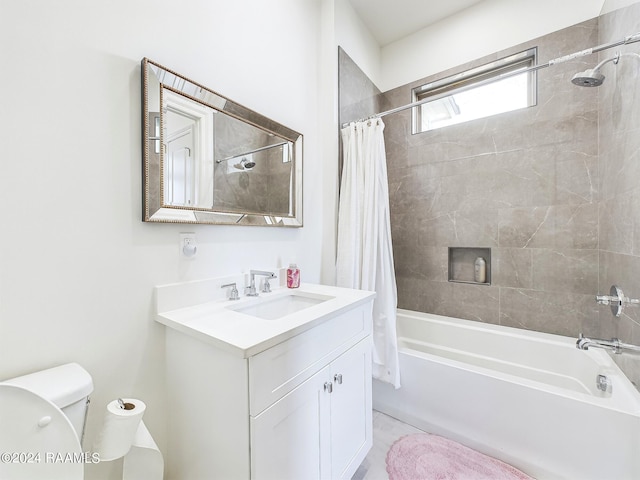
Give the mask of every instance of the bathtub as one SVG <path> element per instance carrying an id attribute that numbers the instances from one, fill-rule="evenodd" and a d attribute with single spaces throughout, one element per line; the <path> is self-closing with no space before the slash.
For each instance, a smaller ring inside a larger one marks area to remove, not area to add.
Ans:
<path id="1" fill-rule="evenodd" d="M 576 338 L 565 337 L 398 309 L 398 336 L 402 387 L 396 391 L 390 384 L 374 381 L 373 408 L 430 433 L 442 435 L 511 464 L 537 479 L 622 480 L 640 479 L 640 394 L 614 363 L 608 353 L 600 349 L 578 350 L 575 346 Z M 605 392 L 596 387 L 597 375 L 605 375 L 610 383 Z"/>

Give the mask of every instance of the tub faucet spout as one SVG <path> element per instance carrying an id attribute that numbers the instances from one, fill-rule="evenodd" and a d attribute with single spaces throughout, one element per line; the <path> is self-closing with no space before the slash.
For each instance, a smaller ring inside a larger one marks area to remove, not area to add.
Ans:
<path id="1" fill-rule="evenodd" d="M 610 350 L 616 354 L 620 354 L 626 351 L 636 352 L 640 352 L 640 346 L 632 344 L 623 343 L 618 338 L 613 338 L 609 340 L 593 338 L 591 339 L 586 337 L 585 338 L 581 332 L 576 342 L 576 348 L 583 350 L 587 350 L 591 347 L 601 348 Z"/>
<path id="2" fill-rule="evenodd" d="M 576 348 L 583 350 L 587 350 L 591 347 L 607 349 L 612 351 L 617 354 L 622 353 L 622 344 L 618 338 L 612 338 L 611 340 L 597 339 L 596 338 L 592 339 L 586 337 L 585 338 L 581 332 L 576 342 Z"/>

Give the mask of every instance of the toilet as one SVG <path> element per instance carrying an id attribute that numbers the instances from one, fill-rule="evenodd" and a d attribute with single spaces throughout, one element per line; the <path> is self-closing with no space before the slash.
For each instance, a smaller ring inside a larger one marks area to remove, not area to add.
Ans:
<path id="1" fill-rule="evenodd" d="M 91 460 L 91 454 L 82 453 L 82 441 L 87 411 L 89 394 L 93 391 L 92 379 L 88 372 L 76 363 L 67 364 L 0 382 L 0 467 L 0 480 L 82 480 L 84 476 L 84 463 Z"/>

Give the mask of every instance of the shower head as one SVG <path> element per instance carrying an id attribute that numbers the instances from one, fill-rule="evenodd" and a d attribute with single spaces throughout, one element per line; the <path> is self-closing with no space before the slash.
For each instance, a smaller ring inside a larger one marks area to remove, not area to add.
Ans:
<path id="1" fill-rule="evenodd" d="M 256 163 L 252 160 L 250 159 L 248 160 L 245 156 L 239 163 L 235 164 L 234 165 L 235 168 L 241 170 L 250 170 L 255 167 Z"/>
<path id="2" fill-rule="evenodd" d="M 617 64 L 620 58 L 620 52 L 616 52 L 615 56 L 605 60 L 596 65 L 593 69 L 588 69 L 583 72 L 576 73 L 571 80 L 572 83 L 578 86 L 591 87 L 597 87 L 603 84 L 605 77 L 600 71 L 601 67 L 607 63 L 610 62 Z"/>
<path id="3" fill-rule="evenodd" d="M 595 69 L 589 69 L 583 72 L 576 73 L 571 80 L 572 83 L 579 86 L 590 87 L 597 87 L 603 84 L 605 76 Z"/>
<path id="4" fill-rule="evenodd" d="M 244 168 L 248 170 L 254 168 L 256 164 L 256 162 L 250 159 L 251 160 L 247 160 L 246 158 L 244 159 L 240 162 L 244 164 Z"/>

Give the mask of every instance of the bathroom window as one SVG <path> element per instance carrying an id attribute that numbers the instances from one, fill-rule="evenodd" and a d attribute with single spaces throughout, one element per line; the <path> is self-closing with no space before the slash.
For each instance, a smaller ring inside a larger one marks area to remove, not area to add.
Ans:
<path id="1" fill-rule="evenodd" d="M 430 100 L 413 109 L 413 133 L 419 133 L 494 115 L 532 106 L 536 104 L 536 72 L 513 73 L 535 65 L 536 47 L 528 50 L 493 62 L 413 89 L 413 101 Z"/>

